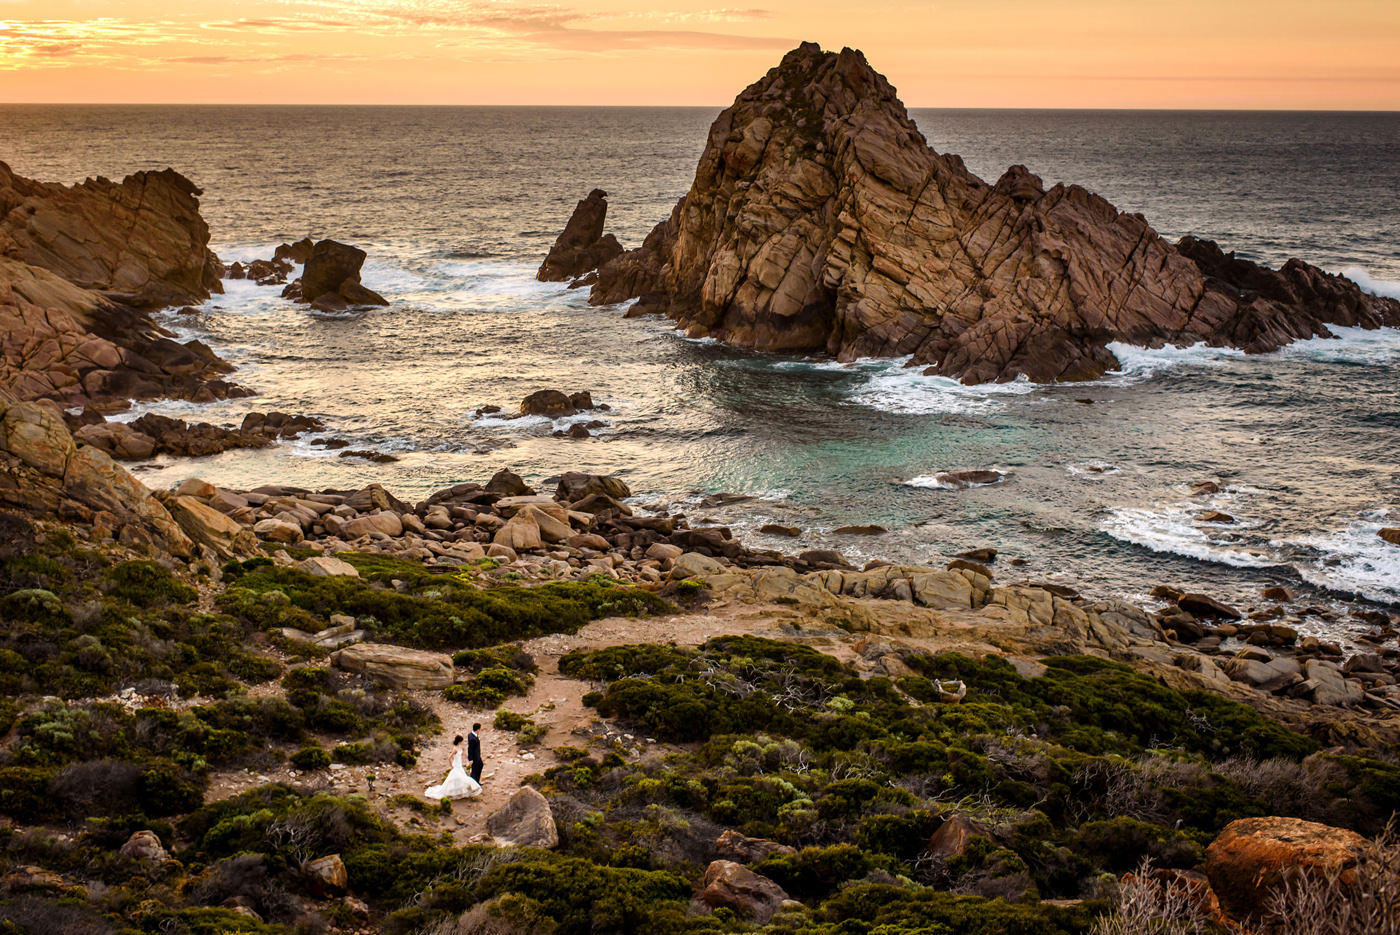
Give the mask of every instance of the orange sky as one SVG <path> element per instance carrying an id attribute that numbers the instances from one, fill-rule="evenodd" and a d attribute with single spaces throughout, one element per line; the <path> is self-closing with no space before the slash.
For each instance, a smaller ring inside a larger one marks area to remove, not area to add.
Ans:
<path id="1" fill-rule="evenodd" d="M 931 3 L 839 3 L 828 0 L 753 0 L 758 6 L 696 8 L 671 0 L 565 0 L 558 4 L 513 0 L 0 0 L 0 102 L 92 102 L 724 105 L 800 40 L 861 48 L 911 107 L 1082 107 L 1400 109 L 1400 0 L 1175 0 L 1169 3 L 1137 0 L 948 0 Z"/>

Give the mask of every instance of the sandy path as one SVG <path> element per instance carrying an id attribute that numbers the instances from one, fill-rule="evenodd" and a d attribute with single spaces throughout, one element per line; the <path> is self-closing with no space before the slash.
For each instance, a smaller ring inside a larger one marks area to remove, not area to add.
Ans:
<path id="1" fill-rule="evenodd" d="M 595 649 L 631 643 L 670 643 L 693 647 L 719 635 L 754 634 L 806 642 L 849 662 L 857 637 L 824 627 L 805 633 L 792 627 L 813 622 L 788 606 L 721 605 L 701 613 L 645 618 L 606 618 L 592 622 L 573 635 L 555 634 L 526 641 L 522 647 L 534 657 L 539 670 L 529 695 L 506 700 L 502 708 L 529 716 L 550 729 L 537 746 L 519 748 L 515 734 L 492 728 L 495 710 L 472 710 L 443 699 L 440 692 L 409 692 L 436 713 L 443 723 L 443 731 L 424 740 L 418 763 L 409 769 L 392 765 L 338 766 L 312 774 L 299 774 L 285 766 L 273 770 L 214 773 L 207 797 L 210 801 L 230 797 L 267 782 L 292 782 L 344 793 L 366 793 L 382 813 L 411 828 L 431 832 L 450 831 L 459 845 L 486 834 L 486 817 L 501 807 L 529 775 L 540 773 L 559 763 L 552 750 L 563 745 L 603 751 L 619 739 L 628 755 L 643 757 L 660 750 L 660 746 L 624 733 L 582 704 L 582 697 L 596 686 L 559 675 L 559 657 L 575 649 Z M 395 795 L 408 794 L 421 798 L 425 788 L 440 781 L 450 767 L 453 736 L 466 733 L 473 722 L 482 722 L 483 794 L 475 799 L 454 801 L 451 814 L 423 813 L 391 801 Z"/>

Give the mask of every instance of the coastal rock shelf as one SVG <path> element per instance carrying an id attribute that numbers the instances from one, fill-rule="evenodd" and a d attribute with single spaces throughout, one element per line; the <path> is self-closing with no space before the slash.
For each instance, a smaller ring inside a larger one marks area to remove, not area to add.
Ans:
<path id="1" fill-rule="evenodd" d="M 1107 344 L 1115 341 L 1147 346 L 1206 344 L 1262 352 L 1328 332 L 1326 326 L 1400 326 L 1400 302 L 1363 293 L 1354 283 L 1294 259 L 1277 271 L 1234 257 L 1209 241 L 1186 238 L 1174 245 L 1161 238 L 1142 215 L 1125 213 L 1079 185 L 1045 187 L 1039 177 L 1018 164 L 991 186 L 968 171 L 958 156 L 932 150 L 889 84 L 855 49 L 832 54 L 806 42 L 745 91 L 713 123 L 689 191 L 638 248 L 600 263 L 589 299 L 596 306 L 638 299 L 628 314 L 664 313 L 689 333 L 755 349 L 830 354 L 838 358 L 903 357 L 933 373 L 976 383 L 1026 378 L 1042 382 L 1092 379 L 1120 366 Z M 584 272 L 576 262 L 554 271 L 565 253 L 575 261 L 599 238 L 605 205 L 597 192 L 582 201 L 539 276 L 563 279 Z"/>

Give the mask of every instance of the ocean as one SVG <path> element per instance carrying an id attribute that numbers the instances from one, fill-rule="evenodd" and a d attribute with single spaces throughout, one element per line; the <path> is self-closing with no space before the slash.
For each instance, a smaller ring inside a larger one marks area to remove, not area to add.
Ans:
<path id="1" fill-rule="evenodd" d="M 536 282 L 532 275 L 578 199 L 597 186 L 610 193 L 609 230 L 634 247 L 687 189 L 715 108 L 86 107 L 0 106 L 0 157 L 23 175 L 63 182 L 171 165 L 197 181 L 216 250 L 225 261 L 269 256 L 274 245 L 308 235 L 351 242 L 369 251 L 363 282 L 392 299 L 391 307 L 343 316 L 316 315 L 248 282 L 232 282 L 194 315 L 161 314 L 165 326 L 215 347 L 259 397 L 205 406 L 163 401 L 135 408 L 204 421 L 238 421 L 250 408 L 316 415 L 354 448 L 393 453 L 397 462 L 377 465 L 295 440 L 269 450 L 136 464 L 137 475 L 156 488 L 193 476 L 241 489 L 271 482 L 346 489 L 377 480 L 406 500 L 510 466 L 534 482 L 569 469 L 619 474 L 647 504 L 664 501 L 692 518 L 724 521 L 754 546 L 839 549 L 850 558 L 937 564 L 968 547 L 996 546 L 998 580 L 1061 581 L 1089 594 L 1142 600 L 1157 583 L 1208 592 L 1246 607 L 1261 607 L 1260 587 L 1283 583 L 1324 609 L 1352 599 L 1392 607 L 1400 602 L 1400 549 L 1376 537 L 1381 526 L 1400 525 L 1400 332 L 1349 330 L 1257 357 L 1223 349 L 1117 349 L 1123 369 L 1091 384 L 965 386 L 876 359 L 848 364 L 743 351 L 685 338 L 659 319 L 623 320 L 621 308 L 589 308 L 584 292 Z M 1076 182 L 1147 218 L 1169 239 L 1190 233 L 1274 266 L 1292 255 L 1354 278 L 1368 291 L 1400 295 L 1400 114 L 913 110 L 913 116 L 935 149 L 956 153 L 988 181 L 1021 162 L 1048 182 Z M 532 390 L 589 391 L 611 407 L 594 439 L 553 438 L 568 420 L 478 418 L 480 405 L 514 406 Z M 966 490 L 942 489 L 930 479 L 939 471 L 975 468 L 1005 471 L 1003 482 Z M 1331 614 L 1308 616 L 1302 629 L 1342 637 L 1357 621 Z M 802 527 L 800 539 L 770 539 L 756 530 L 769 521 Z M 830 529 L 869 522 L 888 527 L 884 536 L 836 536 Z M 752 497 L 727 506 L 702 505 L 716 491 Z M 1223 492 L 1193 498 L 1191 484 L 1217 480 Z M 1201 520 L 1208 509 L 1231 514 L 1230 525 Z"/>

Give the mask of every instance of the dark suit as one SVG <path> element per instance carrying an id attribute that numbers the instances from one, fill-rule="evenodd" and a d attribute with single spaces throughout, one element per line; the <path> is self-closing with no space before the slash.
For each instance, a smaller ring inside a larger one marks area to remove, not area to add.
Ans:
<path id="1" fill-rule="evenodd" d="M 481 753 L 480 740 L 477 733 L 473 731 L 467 735 L 467 758 L 471 764 L 470 775 L 473 780 L 479 782 L 484 764 Z"/>

